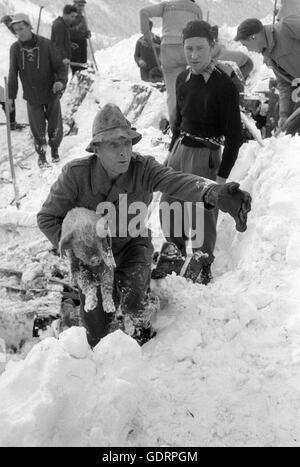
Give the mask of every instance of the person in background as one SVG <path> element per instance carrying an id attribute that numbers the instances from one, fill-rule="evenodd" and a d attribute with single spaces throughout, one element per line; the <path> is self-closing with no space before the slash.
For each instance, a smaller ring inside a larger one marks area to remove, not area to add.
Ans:
<path id="1" fill-rule="evenodd" d="M 241 42 L 248 50 L 262 54 L 267 65 L 272 68 L 276 76 L 279 95 L 279 111 L 280 115 L 279 124 L 279 129 L 285 129 L 285 125 L 288 118 L 299 106 L 299 97 L 297 97 L 297 84 L 299 87 L 300 69 L 300 16 L 288 16 L 276 24 L 264 25 L 259 19 L 253 18 L 246 19 L 238 26 L 237 33 L 235 40 Z M 300 121 L 291 129 L 286 129 L 287 132 L 294 134 L 300 131 Z"/>
<path id="2" fill-rule="evenodd" d="M 23 13 L 16 13 L 13 18 L 11 24 L 18 39 L 10 48 L 10 64 L 8 82 L 8 90 L 11 109 L 18 92 L 18 77 L 20 76 L 23 88 L 23 97 L 27 102 L 28 119 L 34 140 L 35 149 L 38 155 L 38 167 L 48 167 L 46 156 L 47 143 L 46 138 L 46 122 L 48 122 L 48 143 L 51 148 L 51 155 L 53 163 L 59 161 L 58 149 L 63 138 L 63 131 L 60 101 L 61 94 L 66 84 L 66 77 L 65 66 L 54 51 L 51 41 L 32 32 L 32 26 L 29 17 Z"/>
<path id="3" fill-rule="evenodd" d="M 16 122 L 16 110 L 15 103 L 14 99 L 11 103 L 9 115 L 10 125 L 11 130 L 22 130 L 25 126 Z M 15 37 L 15 33 L 11 25 L 11 20 L 12 22 L 13 16 L 11 15 L 5 15 L 1 18 L 0 23 L 6 24 L 5 25 Z M 4 112 L 5 113 L 6 113 L 5 106 L 5 92 L 4 87 L 0 86 L 0 104 Z"/>
<path id="4" fill-rule="evenodd" d="M 51 41 L 60 58 L 68 69 L 71 61 L 72 53 L 71 41 L 70 32 L 70 27 L 75 23 L 77 16 L 77 9 L 75 5 L 65 5 L 63 9 L 63 15 L 58 17 L 52 24 L 51 37 Z"/>
<path id="5" fill-rule="evenodd" d="M 88 30 L 86 20 L 84 14 L 84 10 L 86 2 L 85 0 L 74 0 L 74 4 L 77 10 L 77 16 L 75 21 L 72 25 L 70 29 L 71 44 L 72 50 L 72 56 L 71 61 L 77 63 L 85 64 L 87 61 L 87 41 L 91 36 L 91 32 Z M 72 65 L 71 68 L 73 76 L 77 71 L 82 71 L 82 68 L 80 66 Z"/>
<path id="6" fill-rule="evenodd" d="M 192 20 L 201 20 L 203 15 L 201 10 L 194 0 L 174 0 L 170 1 L 164 1 L 158 4 L 146 7 L 140 10 L 140 24 L 141 32 L 145 38 L 151 39 L 151 32 L 149 28 L 149 19 L 153 17 L 162 17 L 162 23 L 161 63 L 167 92 L 167 104 L 170 123 L 174 123 L 176 103 L 176 99 L 175 84 L 178 74 L 185 70 L 186 66 L 186 61 L 183 50 L 182 39 L 182 30 L 187 23 Z"/>
<path id="7" fill-rule="evenodd" d="M 144 81 L 150 81 L 150 71 L 154 68 L 158 68 L 159 63 L 157 63 L 157 58 L 159 61 L 160 51 L 160 45 L 161 41 L 160 38 L 152 33 L 153 22 L 149 20 L 149 27 L 151 34 L 151 39 L 147 38 L 143 36 L 139 38 L 136 44 L 134 56 L 135 61 L 140 69 L 141 79 Z M 153 48 L 155 48 L 156 55 L 154 52 Z"/>
<path id="8" fill-rule="evenodd" d="M 239 94 L 237 88 L 229 77 L 215 65 L 213 57 L 214 38 L 212 28 L 206 21 L 190 21 L 183 30 L 183 43 L 185 55 L 189 68 L 178 75 L 176 82 L 176 114 L 175 123 L 172 129 L 173 136 L 166 165 L 176 170 L 204 177 L 220 184 L 225 184 L 238 156 L 239 150 L 242 143 L 242 129 L 239 104 Z M 211 272 L 211 265 L 214 259 L 214 251 L 216 240 L 216 228 L 218 213 L 218 209 L 204 210 L 204 240 L 202 246 L 194 246 L 192 237 L 192 248 L 196 259 L 199 253 L 208 255 L 207 263 L 198 272 L 200 282 L 205 285 L 209 283 L 212 277 Z M 161 218 L 161 225 L 167 241 L 175 244 L 181 254 L 186 257 L 187 253 L 186 247 L 189 238 L 186 229 L 184 235 L 179 236 L 173 233 L 183 231 L 175 222 L 170 226 L 169 233 L 164 231 L 164 222 Z M 194 205 L 193 210 L 188 219 L 191 229 L 197 230 L 197 211 Z M 162 194 L 161 203 L 166 202 L 171 206 L 174 202 L 182 203 L 175 195 Z M 221 156 L 221 147 L 224 143 L 223 153 Z"/>

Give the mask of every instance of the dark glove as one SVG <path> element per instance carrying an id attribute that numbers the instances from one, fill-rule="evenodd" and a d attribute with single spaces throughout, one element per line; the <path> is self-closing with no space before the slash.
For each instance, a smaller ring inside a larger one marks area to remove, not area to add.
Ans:
<path id="1" fill-rule="evenodd" d="M 231 182 L 223 185 L 211 185 L 205 195 L 205 202 L 212 205 L 229 214 L 233 217 L 236 223 L 236 229 L 240 232 L 244 232 L 247 228 L 247 214 L 251 209 L 251 197 L 249 193 L 239 188 L 239 184 L 235 182 Z"/>

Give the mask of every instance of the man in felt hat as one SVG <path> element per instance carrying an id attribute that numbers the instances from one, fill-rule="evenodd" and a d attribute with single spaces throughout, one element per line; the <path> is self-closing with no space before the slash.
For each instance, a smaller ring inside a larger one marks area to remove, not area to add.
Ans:
<path id="1" fill-rule="evenodd" d="M 63 138 L 63 131 L 60 101 L 60 96 L 66 84 L 65 66 L 56 54 L 49 40 L 32 32 L 32 26 L 29 17 L 23 13 L 17 13 L 10 24 L 18 39 L 10 48 L 10 65 L 8 81 L 8 90 L 11 107 L 16 98 L 18 90 L 18 76 L 20 76 L 23 88 L 23 96 L 27 103 L 27 108 L 29 123 L 34 139 L 35 149 L 38 155 L 38 167 L 47 167 L 46 150 L 47 146 L 46 137 L 46 122 L 48 122 L 48 143 L 51 148 L 51 155 L 53 163 L 59 161 L 58 149 Z"/>
<path id="2" fill-rule="evenodd" d="M 85 17 L 84 12 L 86 1 L 84 0 L 74 0 L 74 4 L 77 9 L 77 16 L 70 29 L 70 35 L 72 46 L 72 57 L 71 61 L 73 62 L 85 64 L 87 61 L 87 39 L 91 38 L 91 33 L 88 29 Z M 82 68 L 80 66 L 72 65 L 71 67 L 73 75 L 77 71 L 82 71 Z"/>
<path id="3" fill-rule="evenodd" d="M 60 176 L 53 186 L 37 217 L 38 226 L 57 249 L 60 241 L 62 222 L 68 212 L 75 207 L 84 207 L 105 215 L 110 227 L 112 239 L 112 250 L 116 265 L 114 276 L 115 300 L 116 306 L 120 305 L 122 312 L 130 321 L 134 331 L 130 333 L 138 339 L 143 331 L 149 330 L 149 310 L 150 304 L 149 289 L 153 248 L 151 240 L 151 233 L 146 227 L 147 209 L 151 202 L 154 191 L 161 191 L 182 200 L 202 202 L 208 210 L 216 206 L 233 216 L 238 230 L 245 231 L 251 201 L 250 194 L 239 189 L 239 184 L 232 183 L 221 186 L 209 180 L 193 175 L 181 173 L 158 163 L 153 157 L 141 155 L 132 151 L 132 146 L 141 140 L 141 135 L 133 128 L 117 106 L 112 104 L 106 104 L 96 116 L 93 125 L 93 137 L 86 150 L 92 154 L 87 157 L 72 161 L 64 167 Z M 93 346 L 111 330 L 110 325 L 113 317 L 103 311 L 100 287 L 99 286 L 97 307 L 87 313 L 84 310 L 84 302 L 81 303 L 81 311 L 90 345 Z M 62 249 L 68 245 L 59 244 Z"/>
<path id="4" fill-rule="evenodd" d="M 280 113 L 279 128 L 283 128 L 287 119 L 299 106 L 300 96 L 297 90 L 300 80 L 300 16 L 288 16 L 276 24 L 264 25 L 259 19 L 253 18 L 246 19 L 238 27 L 235 39 L 245 45 L 249 51 L 260 53 L 264 56 L 266 64 L 272 68 L 276 76 L 279 93 L 279 109 Z M 294 134 L 300 131 L 300 122 L 293 122 L 291 127 L 287 129 L 287 132 Z"/>

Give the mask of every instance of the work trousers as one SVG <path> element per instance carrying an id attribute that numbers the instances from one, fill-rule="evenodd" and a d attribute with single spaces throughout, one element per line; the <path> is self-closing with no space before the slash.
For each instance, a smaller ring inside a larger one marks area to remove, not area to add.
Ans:
<path id="1" fill-rule="evenodd" d="M 150 238 L 137 237 L 130 240 L 119 252 L 114 254 L 116 265 L 114 273 L 114 300 L 116 308 L 120 306 L 123 314 L 135 317 L 139 317 L 142 313 L 146 298 L 150 285 L 151 266 L 152 262 L 153 248 Z M 89 344 L 93 347 L 99 342 L 101 338 L 105 337 L 109 331 L 110 325 L 114 318 L 113 314 L 104 312 L 101 293 L 100 286 L 97 291 L 98 304 L 96 308 L 88 312 L 84 312 L 85 298 L 80 290 L 80 307 L 82 319 L 87 331 L 87 336 Z"/>
<path id="2" fill-rule="evenodd" d="M 182 201 L 163 193 L 161 200 L 161 208 L 163 202 L 172 203 L 177 202 L 181 207 L 182 216 L 175 215 L 173 211 L 170 212 L 170 226 L 163 216 L 163 209 L 160 209 L 160 220 L 163 232 L 167 241 L 173 242 L 180 250 L 185 257 L 186 255 L 186 244 L 190 237 L 188 233 L 189 228 L 198 231 L 197 237 L 191 238 L 193 252 L 200 251 L 208 254 L 210 264 L 214 259 L 214 250 L 216 242 L 216 228 L 218 213 L 218 209 L 205 209 L 202 204 L 202 211 L 193 204 L 190 210 L 184 208 L 188 205 Z M 175 144 L 167 164 L 174 169 L 186 173 L 194 174 L 215 181 L 217 176 L 221 160 L 220 149 L 214 150 L 204 147 L 188 147 L 181 143 L 180 137 Z M 204 225 L 200 226 L 201 232 L 199 232 L 199 215 Z M 203 239 L 202 245 L 199 245 L 199 238 Z"/>
<path id="3" fill-rule="evenodd" d="M 161 60 L 164 79 L 166 85 L 167 95 L 167 104 L 170 124 L 172 129 L 174 122 L 175 118 L 176 106 L 176 80 L 178 75 L 186 69 L 187 65 L 182 44 L 162 44 L 161 47 Z"/>
<path id="4" fill-rule="evenodd" d="M 46 122 L 48 122 L 48 143 L 51 148 L 58 149 L 63 137 L 63 128 L 61 111 L 60 100 L 58 96 L 54 96 L 52 100 L 46 104 L 32 104 L 27 102 L 28 117 L 30 126 L 34 139 L 35 148 L 38 150 L 46 145 Z"/>

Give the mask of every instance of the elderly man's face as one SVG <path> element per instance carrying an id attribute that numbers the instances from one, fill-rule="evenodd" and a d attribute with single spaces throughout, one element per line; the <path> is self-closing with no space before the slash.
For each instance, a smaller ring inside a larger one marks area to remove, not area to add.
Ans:
<path id="1" fill-rule="evenodd" d="M 110 140 L 111 141 L 104 141 L 96 145 L 95 148 L 97 156 L 100 160 L 102 165 L 110 177 L 115 178 L 119 175 L 123 173 L 127 172 L 132 156 L 132 139 L 124 137 L 119 138 Z"/>

